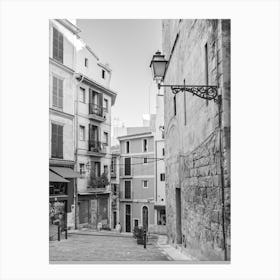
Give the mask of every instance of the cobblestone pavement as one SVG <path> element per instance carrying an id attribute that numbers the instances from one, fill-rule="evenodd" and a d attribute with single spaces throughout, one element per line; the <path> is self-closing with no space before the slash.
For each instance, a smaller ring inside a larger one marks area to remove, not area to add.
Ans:
<path id="1" fill-rule="evenodd" d="M 150 239 L 145 250 L 142 245 L 137 245 L 136 240 L 129 236 L 106 236 L 90 234 L 70 234 L 67 240 L 63 239 L 60 241 L 51 241 L 49 244 L 49 258 L 51 263 L 62 262 L 88 262 L 97 261 L 101 262 L 120 261 L 130 261 L 134 262 L 149 261 L 168 261 L 172 259 L 162 250 L 156 245 L 156 240 Z"/>

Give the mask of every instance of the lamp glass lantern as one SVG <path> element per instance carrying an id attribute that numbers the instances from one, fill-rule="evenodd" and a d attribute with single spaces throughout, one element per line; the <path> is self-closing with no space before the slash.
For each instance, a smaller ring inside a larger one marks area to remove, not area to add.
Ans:
<path id="1" fill-rule="evenodd" d="M 162 81 L 164 77 L 166 68 L 166 66 L 168 62 L 165 58 L 165 56 L 159 51 L 157 51 L 153 56 L 150 66 L 152 70 L 153 79 L 157 81 L 158 83 Z"/>

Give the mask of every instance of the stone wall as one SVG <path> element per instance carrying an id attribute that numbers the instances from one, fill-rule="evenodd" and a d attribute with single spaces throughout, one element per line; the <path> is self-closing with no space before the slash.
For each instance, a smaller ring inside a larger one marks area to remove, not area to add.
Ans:
<path id="1" fill-rule="evenodd" d="M 227 238 L 227 251 L 229 254 L 230 216 L 230 189 L 229 180 L 226 180 L 227 184 L 223 185 L 221 182 L 223 176 L 227 177 L 227 174 L 221 174 L 221 159 L 219 130 L 215 130 L 205 142 L 196 149 L 187 155 L 182 155 L 180 163 L 182 176 L 181 179 L 182 205 L 182 243 L 183 247 L 187 248 L 200 259 L 224 260 L 225 243 L 224 238 Z M 225 200 L 225 209 L 223 209 L 223 200 Z"/>
<path id="2" fill-rule="evenodd" d="M 205 85 L 208 81 L 208 85 L 218 85 L 221 102 L 207 101 L 187 93 L 180 92 L 175 97 L 169 88 L 164 88 L 164 98 L 166 169 L 166 199 L 167 229 L 170 244 L 181 244 L 182 249 L 185 249 L 201 260 L 230 260 L 230 20 L 181 20 L 163 20 L 163 53 L 169 61 L 164 80 L 164 84 L 183 84 L 185 79 L 186 85 Z M 176 101 L 176 115 L 173 107 Z M 206 74 L 208 66 L 208 79 Z M 208 53 L 208 60 L 205 58 Z"/>

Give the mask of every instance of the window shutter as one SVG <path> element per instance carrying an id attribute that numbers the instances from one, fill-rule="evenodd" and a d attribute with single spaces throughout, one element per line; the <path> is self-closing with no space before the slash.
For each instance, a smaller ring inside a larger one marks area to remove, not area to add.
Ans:
<path id="1" fill-rule="evenodd" d="M 131 175 L 131 159 L 129 158 L 125 158 L 125 175 Z"/>
<path id="2" fill-rule="evenodd" d="M 52 136 L 51 140 L 52 144 L 51 145 L 51 155 L 52 157 L 56 157 L 57 153 L 57 125 L 53 124 L 52 125 L 52 134 L 51 138 Z"/>
<path id="3" fill-rule="evenodd" d="M 59 79 L 58 82 L 58 106 L 61 108 L 63 108 L 63 80 Z"/>
<path id="4" fill-rule="evenodd" d="M 57 83 L 58 79 L 57 78 L 53 76 L 53 106 L 57 106 L 58 102 L 58 93 L 57 95 L 58 87 Z"/>
<path id="5" fill-rule="evenodd" d="M 63 126 L 57 126 L 58 128 L 58 133 L 57 131 L 58 138 L 57 136 L 58 140 L 58 156 L 59 158 L 63 158 Z"/>

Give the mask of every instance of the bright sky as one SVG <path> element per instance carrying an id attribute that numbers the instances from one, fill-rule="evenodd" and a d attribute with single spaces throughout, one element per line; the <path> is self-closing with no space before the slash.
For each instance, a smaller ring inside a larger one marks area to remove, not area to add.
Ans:
<path id="1" fill-rule="evenodd" d="M 80 35 L 98 56 L 101 62 L 109 64 L 112 71 L 111 88 L 118 93 L 115 105 L 112 108 L 112 121 L 117 118 L 127 126 L 142 126 L 142 114 L 155 113 L 155 97 L 157 93 L 157 88 L 155 83 L 152 79 L 151 69 L 149 67 L 152 56 L 158 49 L 161 50 L 161 20 L 153 20 L 105 19 L 89 19 L 83 19 L 76 22 L 77 26 L 81 29 Z"/>

